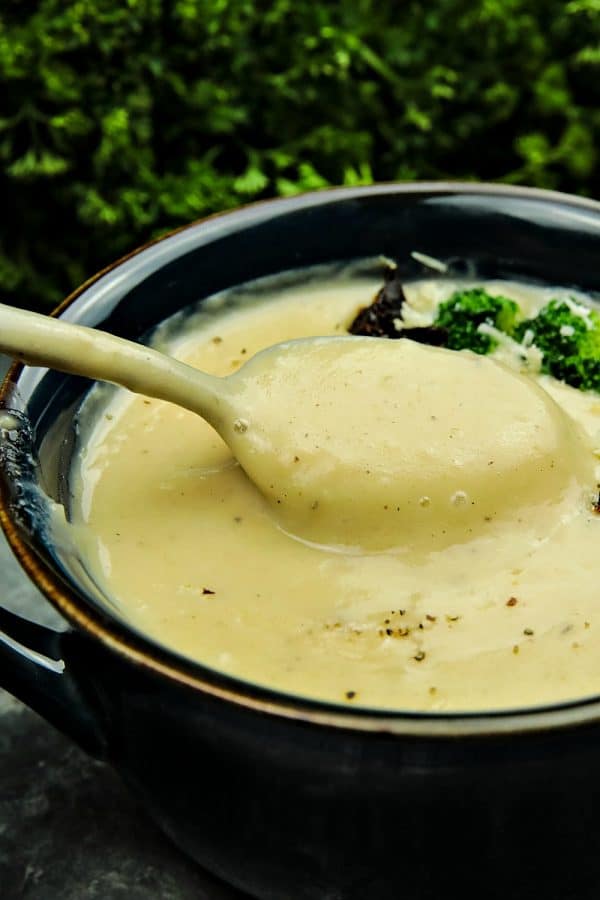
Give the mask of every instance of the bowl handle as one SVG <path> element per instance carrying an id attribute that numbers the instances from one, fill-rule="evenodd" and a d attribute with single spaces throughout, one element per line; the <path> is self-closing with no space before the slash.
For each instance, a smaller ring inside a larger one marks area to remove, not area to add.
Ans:
<path id="1" fill-rule="evenodd" d="M 106 757 L 106 738 L 88 700 L 72 676 L 64 658 L 71 633 L 58 631 L 36 624 L 0 607 L 0 684 L 9 692 L 32 708 L 60 730 L 75 740 L 86 751 L 97 757 Z"/>

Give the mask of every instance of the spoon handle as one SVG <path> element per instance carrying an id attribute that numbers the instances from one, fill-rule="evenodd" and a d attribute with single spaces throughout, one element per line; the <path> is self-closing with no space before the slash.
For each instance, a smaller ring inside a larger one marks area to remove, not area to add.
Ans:
<path id="1" fill-rule="evenodd" d="M 69 323 L 62 320 L 0 304 L 0 351 L 30 365 L 44 366 L 68 373 L 113 383 L 140 394 L 172 402 L 198 414 L 217 427 L 224 415 L 230 411 L 228 387 L 224 379 L 209 375 L 150 348 L 96 329 Z"/>

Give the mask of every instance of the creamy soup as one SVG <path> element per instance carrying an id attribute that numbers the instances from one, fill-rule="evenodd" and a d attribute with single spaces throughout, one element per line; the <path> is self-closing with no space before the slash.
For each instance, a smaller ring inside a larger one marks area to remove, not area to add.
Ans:
<path id="1" fill-rule="evenodd" d="M 95 578 L 128 621 L 159 642 L 217 669 L 276 689 L 344 704 L 409 710 L 476 710 L 553 702 L 600 692 L 600 595 L 596 583 L 600 521 L 595 510 L 600 440 L 600 396 L 577 391 L 536 372 L 535 358 L 522 359 L 504 342 L 491 358 L 385 339 L 370 339 L 364 362 L 345 373 L 343 361 L 316 349 L 286 414 L 252 394 L 249 420 L 240 427 L 251 436 L 254 422 L 275 428 L 271 489 L 259 492 L 213 429 L 198 416 L 170 404 L 111 389 L 100 415 L 86 425 L 73 481 L 75 500 L 72 515 Z M 157 342 L 178 358 L 213 374 L 229 375 L 265 347 L 297 337 L 344 334 L 359 308 L 369 303 L 380 282 L 339 276 L 216 298 L 194 317 L 179 319 L 158 333 Z M 457 286 L 444 280 L 408 284 L 409 314 L 417 324 L 432 320 L 432 309 Z M 530 314 L 557 293 L 502 283 L 501 290 Z M 347 448 L 360 479 L 330 464 L 336 443 Z M 306 464 L 322 474 L 320 496 L 301 495 Z M 344 403 L 344 380 L 353 379 L 353 404 Z M 268 388 L 268 356 L 255 364 Z M 361 488 L 376 477 L 377 490 Z"/>

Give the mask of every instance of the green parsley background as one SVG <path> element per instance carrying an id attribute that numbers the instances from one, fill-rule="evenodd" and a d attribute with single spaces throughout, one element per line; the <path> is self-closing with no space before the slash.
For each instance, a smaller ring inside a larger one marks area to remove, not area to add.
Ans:
<path id="1" fill-rule="evenodd" d="M 527 184 L 598 196 L 598 139 L 600 131 L 600 0 L 342 0 L 318 3 L 313 0 L 93 0 L 4 0 L 0 13 L 0 298 L 19 305 L 46 310 L 99 268 L 153 236 L 207 214 L 261 198 L 341 184 L 354 185 L 373 181 L 455 178 Z"/>

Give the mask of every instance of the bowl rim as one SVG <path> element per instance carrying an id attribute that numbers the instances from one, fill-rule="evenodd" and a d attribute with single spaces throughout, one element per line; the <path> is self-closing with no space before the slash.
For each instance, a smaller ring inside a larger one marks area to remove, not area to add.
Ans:
<path id="1" fill-rule="evenodd" d="M 3 488 L 0 492 L 0 522 L 12 551 L 31 581 L 70 624 L 135 665 L 192 689 L 255 712 L 315 725 L 360 732 L 422 738 L 486 737 L 544 732 L 587 725 L 600 719 L 600 694 L 545 706 L 461 712 L 425 712 L 348 706 L 283 692 L 225 674 L 179 654 L 110 615 L 103 615 L 86 601 L 75 588 L 65 583 L 26 543 L 12 520 L 7 497 Z M 400 183 L 390 182 L 354 187 L 335 187 L 299 194 L 292 197 L 266 199 L 198 219 L 166 233 L 134 249 L 91 276 L 65 298 L 49 315 L 60 316 L 91 288 L 107 276 L 113 276 L 132 260 L 183 234 L 200 229 L 210 232 L 216 224 L 250 226 L 269 210 L 281 214 L 362 197 L 401 194 L 451 196 L 455 194 L 535 200 L 588 210 L 598 215 L 600 226 L 600 202 L 560 192 L 518 185 L 452 181 L 424 181 Z M 0 387 L 0 408 L 4 408 L 26 367 L 16 361 L 10 367 Z"/>

